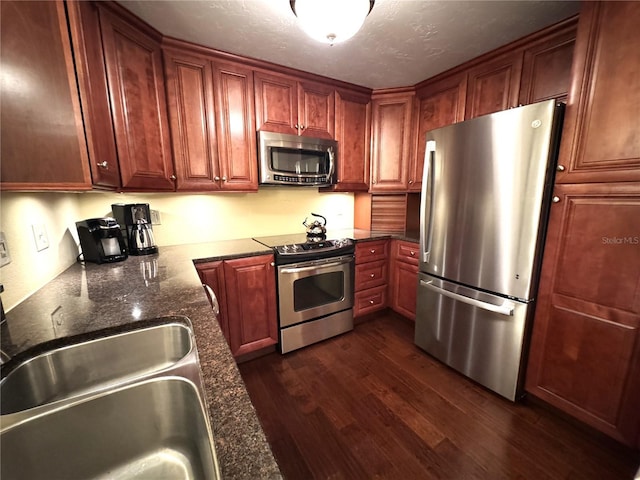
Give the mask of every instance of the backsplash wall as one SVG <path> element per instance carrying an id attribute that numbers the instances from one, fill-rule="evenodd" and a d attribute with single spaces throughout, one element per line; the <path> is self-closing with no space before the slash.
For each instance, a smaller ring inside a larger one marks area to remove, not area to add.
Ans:
<path id="1" fill-rule="evenodd" d="M 289 233 L 304 233 L 302 221 L 313 212 L 326 216 L 330 229 L 353 228 L 354 196 L 348 193 L 319 193 L 316 189 L 275 187 L 262 189 L 256 194 L 120 194 L 100 192 L 68 193 L 1 193 L 0 212 L 0 229 L 5 233 L 12 261 L 0 269 L 0 280 L 5 288 L 2 298 L 5 309 L 9 310 L 40 288 L 75 262 L 79 252 L 75 221 L 83 219 L 109 215 L 112 203 L 149 203 L 151 208 L 160 212 L 161 224 L 153 227 L 156 241 L 159 246 L 222 240 Z M 44 224 L 49 238 L 49 248 L 37 252 L 33 236 L 31 224 Z"/>

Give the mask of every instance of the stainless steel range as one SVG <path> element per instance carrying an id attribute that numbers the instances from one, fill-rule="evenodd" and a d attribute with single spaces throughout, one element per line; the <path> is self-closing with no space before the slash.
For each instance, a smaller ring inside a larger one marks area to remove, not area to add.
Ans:
<path id="1" fill-rule="evenodd" d="M 289 235 L 257 238 L 253 239 L 274 249 L 277 268 L 279 327 L 279 346 L 281 353 L 286 353 L 337 335 L 353 329 L 354 253 L 355 247 L 352 239 L 328 239 L 295 235 Z"/>

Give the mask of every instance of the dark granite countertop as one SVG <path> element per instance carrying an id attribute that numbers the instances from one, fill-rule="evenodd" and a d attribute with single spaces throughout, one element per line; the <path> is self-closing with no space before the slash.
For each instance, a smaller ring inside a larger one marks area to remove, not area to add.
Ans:
<path id="1" fill-rule="evenodd" d="M 159 247 L 159 253 L 145 256 L 130 256 L 126 261 L 110 264 L 75 264 L 7 313 L 7 321 L 0 326 L 0 343 L 2 350 L 16 361 L 35 355 L 43 344 L 61 344 L 75 336 L 82 336 L 107 328 L 116 328 L 158 317 L 185 316 L 192 321 L 202 370 L 207 403 L 215 439 L 217 454 L 223 478 L 235 479 L 280 478 L 280 472 L 271 452 L 236 365 L 206 297 L 193 263 L 272 253 L 270 249 L 249 238 L 227 241 Z M 357 241 L 381 238 L 396 238 L 417 242 L 417 235 L 349 229 L 327 232 L 333 238 L 352 238 Z M 3 366 L 4 371 L 12 367 L 10 362 Z"/>

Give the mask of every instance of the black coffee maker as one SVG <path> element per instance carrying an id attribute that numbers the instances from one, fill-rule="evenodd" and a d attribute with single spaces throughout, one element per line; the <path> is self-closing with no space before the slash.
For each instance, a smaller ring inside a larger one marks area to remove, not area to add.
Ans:
<path id="1" fill-rule="evenodd" d="M 86 261 L 100 264 L 121 261 L 127 258 L 126 247 L 120 227 L 114 218 L 94 218 L 76 222 L 76 226 L 84 259 Z"/>
<path id="2" fill-rule="evenodd" d="M 158 249 L 155 243 L 152 227 L 150 209 L 148 204 L 142 203 L 137 204 L 114 204 L 111 206 L 113 215 L 120 225 L 122 230 L 123 235 L 127 242 L 129 255 L 144 255 L 157 253 Z"/>

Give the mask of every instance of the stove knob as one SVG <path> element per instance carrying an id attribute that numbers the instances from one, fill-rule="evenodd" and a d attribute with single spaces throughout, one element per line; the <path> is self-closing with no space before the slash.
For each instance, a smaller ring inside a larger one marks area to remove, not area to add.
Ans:
<path id="1" fill-rule="evenodd" d="M 296 244 L 292 244 L 291 247 L 291 249 L 295 252 L 299 250 L 299 246 Z"/>
<path id="2" fill-rule="evenodd" d="M 289 251 L 289 247 L 288 245 L 284 245 L 283 247 L 282 245 L 282 251 L 286 253 L 287 252 Z"/>

